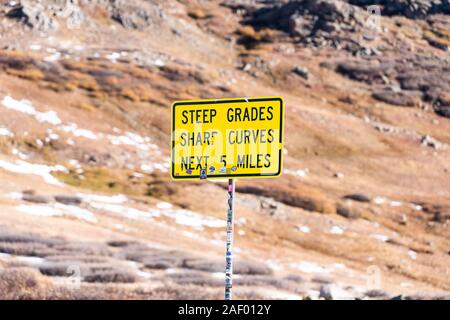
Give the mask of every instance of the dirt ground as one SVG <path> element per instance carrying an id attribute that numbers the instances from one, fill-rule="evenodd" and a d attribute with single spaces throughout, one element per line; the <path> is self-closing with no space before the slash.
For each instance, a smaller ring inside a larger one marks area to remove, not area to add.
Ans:
<path id="1" fill-rule="evenodd" d="M 409 14 L 382 15 L 381 22 L 384 32 L 369 44 L 361 40 L 364 34 L 363 22 L 367 17 L 363 7 L 352 5 L 356 23 L 332 4 L 338 0 L 311 1 L 319 6 L 307 12 L 301 3 L 294 13 L 284 12 L 283 17 L 293 17 L 289 26 L 310 24 L 309 15 L 325 23 L 333 15 L 334 26 L 307 36 L 274 22 L 272 14 L 284 6 L 254 1 L 133 1 L 122 2 L 79 2 L 69 17 L 53 13 L 51 6 L 30 6 L 28 1 L 0 1 L 0 245 L 0 299 L 223 299 L 227 182 L 171 182 L 170 177 L 170 105 L 175 100 L 230 97 L 283 96 L 286 105 L 284 171 L 280 179 L 236 180 L 235 257 L 234 297 L 238 299 L 325 299 L 330 292 L 334 299 L 385 299 L 399 296 L 420 299 L 446 299 L 450 293 L 450 117 L 446 116 L 450 87 L 449 51 L 441 48 L 449 42 L 450 18 L 445 12 L 422 17 Z M 31 7 L 42 18 L 40 24 L 26 16 Z M 298 12 L 305 21 L 294 20 Z M 264 20 L 259 13 L 270 12 Z"/>

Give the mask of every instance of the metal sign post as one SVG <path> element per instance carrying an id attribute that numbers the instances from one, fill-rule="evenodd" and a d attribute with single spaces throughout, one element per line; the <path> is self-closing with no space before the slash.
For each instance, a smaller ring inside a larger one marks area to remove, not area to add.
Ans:
<path id="1" fill-rule="evenodd" d="M 239 98 L 177 101 L 172 104 L 171 131 L 171 177 L 174 181 L 193 180 L 228 179 L 228 199 L 227 222 L 225 288 L 225 300 L 231 300 L 233 265 L 232 249 L 233 245 L 233 226 L 235 179 L 242 178 L 274 178 L 281 175 L 283 166 L 284 104 L 282 97 L 256 97 L 254 98 Z"/>
<path id="2" fill-rule="evenodd" d="M 226 259 L 225 282 L 225 300 L 231 300 L 232 279 L 233 267 L 232 247 L 233 245 L 233 219 L 234 201 L 235 183 L 234 179 L 228 179 L 228 200 L 227 223 L 227 227 L 226 250 Z"/>

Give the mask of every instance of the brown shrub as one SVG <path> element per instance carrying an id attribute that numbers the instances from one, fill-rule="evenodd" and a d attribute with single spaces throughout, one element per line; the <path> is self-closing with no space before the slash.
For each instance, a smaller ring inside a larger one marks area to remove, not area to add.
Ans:
<path id="1" fill-rule="evenodd" d="M 36 270 L 29 268 L 12 268 L 4 270 L 0 270 L 0 300 L 33 300 L 56 299 L 67 299 L 71 297 L 70 292 L 64 289 L 56 287 L 45 277 L 39 274 Z"/>
<path id="2" fill-rule="evenodd" d="M 82 110 L 88 111 L 91 112 L 96 110 L 97 108 L 93 105 L 89 103 L 85 102 L 80 102 L 82 103 L 79 103 L 77 107 Z"/>
<path id="3" fill-rule="evenodd" d="M 300 185 L 292 186 L 280 183 L 276 183 L 276 185 L 263 183 L 256 185 L 249 183 L 241 184 L 236 187 L 236 191 L 242 193 L 253 194 L 261 196 L 270 197 L 278 201 L 288 205 L 301 208 L 310 211 L 332 214 L 336 213 L 336 206 L 334 202 L 329 199 L 325 193 L 313 188 Z"/>
<path id="4" fill-rule="evenodd" d="M 140 98 L 137 92 L 134 90 L 130 88 L 124 88 L 120 90 L 120 95 L 129 100 L 133 102 L 137 102 L 140 101 Z"/>
<path id="5" fill-rule="evenodd" d="M 109 270 L 103 271 L 95 272 L 87 275 L 82 279 L 86 282 L 107 283 L 134 283 L 140 281 L 139 277 L 135 274 L 124 270 Z"/>
<path id="6" fill-rule="evenodd" d="M 199 272 L 182 272 L 169 274 L 166 276 L 173 281 L 178 284 L 191 285 L 198 285 L 204 287 L 222 287 L 225 281 L 222 279 L 212 277 L 209 273 Z"/>
<path id="7" fill-rule="evenodd" d="M 225 268 L 225 261 L 219 260 L 212 260 L 190 259 L 186 259 L 184 262 L 183 267 L 196 270 L 211 272 L 223 272 Z M 264 265 L 254 262 L 236 261 L 233 267 L 233 271 L 235 274 L 256 275 L 268 275 L 272 274 L 272 270 Z"/>
<path id="8" fill-rule="evenodd" d="M 28 242 L 22 243 L 0 242 L 0 252 L 15 255 L 25 256 L 44 257 L 48 255 L 54 254 L 56 251 L 49 247 L 45 244 L 39 243 L 34 243 Z"/>
<path id="9" fill-rule="evenodd" d="M 191 18 L 196 19 L 204 19 L 209 18 L 213 16 L 211 13 L 205 11 L 204 9 L 197 7 L 198 8 L 193 8 L 189 10 L 188 9 L 188 14 Z"/>

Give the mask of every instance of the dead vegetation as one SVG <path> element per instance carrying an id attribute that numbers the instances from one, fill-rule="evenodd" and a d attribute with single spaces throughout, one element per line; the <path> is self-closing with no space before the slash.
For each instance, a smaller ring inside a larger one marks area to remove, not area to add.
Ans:
<path id="1" fill-rule="evenodd" d="M 266 1 L 254 6 L 243 3 L 177 1 L 169 11 L 161 1 L 160 14 L 153 12 L 150 3 L 136 16 L 135 1 L 111 12 L 100 6 L 86 8 L 87 19 L 95 19 L 96 31 L 83 24 L 83 36 L 69 34 L 80 42 L 57 48 L 56 43 L 65 43 L 67 34 L 55 34 L 55 43 L 40 42 L 41 50 L 28 49 L 40 39 L 8 30 L 2 39 L 5 45 L 0 54 L 2 94 L 35 101 L 39 110 L 55 109 L 64 121 L 72 121 L 97 131 L 107 132 L 106 124 L 150 136 L 163 150 L 164 158 L 169 155 L 170 123 L 169 106 L 173 100 L 260 95 L 283 95 L 286 102 L 286 169 L 311 168 L 305 177 L 285 174 L 278 180 L 238 181 L 237 196 L 247 199 L 238 204 L 240 213 L 247 222 L 238 226 L 237 247 L 255 256 L 238 261 L 234 271 L 243 276 L 235 280 L 238 298 L 261 298 L 265 289 L 277 289 L 307 295 L 302 291 L 336 280 L 317 277 L 311 280 L 278 274 L 264 263 L 271 259 L 279 259 L 283 269 L 292 262 L 310 259 L 340 261 L 357 274 L 373 263 L 379 265 L 390 284 L 389 293 L 414 289 L 400 286 L 401 281 L 429 290 L 448 289 L 449 212 L 444 202 L 448 177 L 448 154 L 412 139 L 409 132 L 436 137 L 441 141 L 450 141 L 447 118 L 450 114 L 446 47 L 449 43 L 447 16 L 430 15 L 422 22 L 394 17 L 384 17 L 385 32 L 379 41 L 360 42 L 362 32 L 357 22 L 352 28 L 344 7 L 334 6 L 331 1 L 311 1 L 304 5 L 321 4 L 309 12 L 299 1 L 287 7 Z M 222 280 L 213 273 L 223 272 L 222 251 L 180 233 L 181 228 L 168 219 L 163 221 L 178 231 L 165 234 L 156 232 L 154 225 L 125 221 L 117 214 L 112 217 L 100 212 L 109 225 L 100 224 L 98 228 L 143 240 L 84 241 L 85 232 L 75 220 L 42 219 L 42 224 L 54 233 L 79 232 L 80 241 L 0 231 L 0 252 L 8 257 L 0 260 L 0 298 L 37 299 L 80 298 L 92 299 L 149 298 L 222 298 Z M 60 141 L 45 142 L 44 124 L 34 127 L 33 118 L 27 115 L 6 116 L 0 126 L 15 131 L 15 137 L 0 136 L 2 159 L 16 161 L 11 155 L 14 148 L 27 153 L 29 163 L 65 164 L 70 159 L 79 160 L 83 174 L 73 168 L 52 175 L 77 191 L 111 194 L 124 193 L 144 207 L 157 201 L 167 201 L 179 207 L 222 218 L 225 211 L 223 186 L 195 182 L 173 183 L 164 172 L 144 173 L 127 167 L 135 154 L 123 146 L 107 148 L 99 143 L 60 133 Z M 17 224 L 18 219 L 28 219 L 12 209 L 20 203 L 43 205 L 50 199 L 37 193 L 15 201 L 9 198 L 0 200 L 2 206 L 14 213 L 4 218 L 3 225 Z M 52 282 L 66 276 L 70 263 L 81 266 L 84 277 L 81 291 L 68 292 Z M 13 180 L 8 172 L 5 195 L 28 183 L 25 178 Z M 138 271 L 150 273 L 155 280 L 149 289 Z M 172 249 L 156 249 L 143 244 L 147 243 L 168 244 Z M 202 235 L 222 240 L 217 232 L 207 229 Z M 333 234 L 328 231 L 335 225 L 343 229 L 343 234 Z M 50 49 L 61 54 L 59 59 L 48 59 Z M 387 198 L 382 206 L 375 202 L 377 195 Z M 215 254 L 199 257 L 197 252 L 205 252 L 205 247 Z M 288 12 L 277 19 L 269 18 L 280 13 L 281 6 Z M 390 131 L 377 123 L 385 123 L 399 129 Z M 358 192 L 371 197 L 343 197 Z M 77 141 L 71 147 L 64 142 L 70 137 Z M 384 295 L 378 292 L 367 292 L 376 299 Z M 423 206 L 423 210 L 411 209 L 413 203 Z M 407 254 L 411 250 L 417 255 L 415 260 Z M 354 281 L 341 274 L 341 281 Z M 394 198 L 403 204 L 391 206 Z M 30 261 L 43 264 L 30 266 Z"/>

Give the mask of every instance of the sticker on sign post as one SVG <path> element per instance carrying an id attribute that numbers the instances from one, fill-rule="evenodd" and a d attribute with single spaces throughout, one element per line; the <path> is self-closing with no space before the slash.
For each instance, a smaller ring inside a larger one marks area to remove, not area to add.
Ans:
<path id="1" fill-rule="evenodd" d="M 172 156 L 171 175 L 174 180 L 200 179 L 205 177 L 209 179 L 242 178 L 264 178 L 277 177 L 282 173 L 283 127 L 284 105 L 281 97 L 268 97 L 266 98 L 250 98 L 186 101 L 179 101 L 172 104 Z"/>

